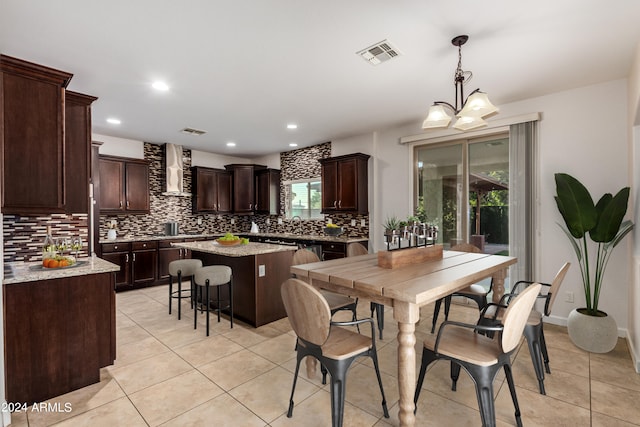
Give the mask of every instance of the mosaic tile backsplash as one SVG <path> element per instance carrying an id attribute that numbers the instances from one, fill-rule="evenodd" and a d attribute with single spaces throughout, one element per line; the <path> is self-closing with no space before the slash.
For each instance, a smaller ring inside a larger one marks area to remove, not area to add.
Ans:
<path id="1" fill-rule="evenodd" d="M 50 226 L 53 238 L 65 237 L 66 238 L 81 237 L 83 241 L 83 248 L 80 253 L 80 257 L 87 256 L 88 238 L 88 216 L 84 214 L 51 214 L 53 215 L 30 217 L 11 215 L 4 215 L 3 220 L 3 231 L 4 249 L 3 258 L 4 262 L 21 261 L 38 261 L 42 259 L 42 247 L 47 230 Z"/>
<path id="2" fill-rule="evenodd" d="M 120 237 L 154 236 L 164 234 L 164 223 L 168 221 L 178 221 L 181 233 L 218 233 L 222 232 L 245 233 L 249 232 L 252 221 L 257 224 L 261 232 L 283 233 L 296 232 L 303 234 L 323 234 L 323 229 L 329 216 L 325 216 L 325 220 L 307 220 L 300 222 L 293 222 L 284 218 L 284 189 L 281 185 L 281 215 L 232 215 L 192 214 L 192 197 L 162 195 L 164 184 L 163 146 L 149 143 L 144 143 L 144 158 L 150 161 L 150 213 L 141 215 L 100 215 L 100 233 L 97 239 L 102 240 L 106 239 L 108 227 L 112 220 L 117 223 L 116 230 Z M 87 255 L 88 219 L 87 215 L 56 215 L 32 217 L 23 217 L 6 215 L 3 222 L 4 248 L 4 262 L 41 260 L 41 246 L 45 236 L 47 226 L 51 226 L 54 237 L 67 236 L 71 237 L 79 235 L 84 241 L 83 255 Z M 318 159 L 331 156 L 331 142 L 310 147 L 281 153 L 281 181 L 288 181 L 316 177 L 320 177 L 320 165 Z M 344 227 L 346 237 L 368 237 L 369 229 L 369 216 L 342 214 L 331 215 L 331 221 Z M 191 161 L 191 151 L 183 149 L 184 171 L 184 192 L 188 193 L 192 192 Z M 351 219 L 356 219 L 356 227 L 351 226 Z M 366 226 L 360 228 L 361 220 L 365 220 Z M 278 218 L 282 219 L 282 223 L 278 224 Z"/>

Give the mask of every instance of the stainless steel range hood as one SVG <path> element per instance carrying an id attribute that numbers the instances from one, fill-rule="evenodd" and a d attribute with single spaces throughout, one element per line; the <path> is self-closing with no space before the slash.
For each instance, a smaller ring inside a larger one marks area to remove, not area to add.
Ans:
<path id="1" fill-rule="evenodd" d="M 164 191 L 161 195 L 170 196 L 177 196 L 190 197 L 192 193 L 184 192 L 184 167 L 182 146 L 168 143 L 167 142 L 164 146 L 165 193 Z"/>

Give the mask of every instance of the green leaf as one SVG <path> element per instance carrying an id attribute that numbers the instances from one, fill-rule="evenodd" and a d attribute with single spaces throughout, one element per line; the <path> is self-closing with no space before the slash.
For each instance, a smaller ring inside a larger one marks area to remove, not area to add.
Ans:
<path id="1" fill-rule="evenodd" d="M 634 227 L 633 222 L 629 220 L 625 220 L 621 225 L 615 237 L 611 241 L 607 243 L 605 249 L 609 251 L 609 248 L 614 248 Z"/>
<path id="2" fill-rule="evenodd" d="M 581 261 L 583 256 L 580 248 L 576 240 L 575 239 L 568 230 L 568 229 L 564 227 L 559 223 L 557 223 L 557 224 L 566 235 L 572 246 L 576 254 L 579 263 Z"/>
<path id="3" fill-rule="evenodd" d="M 618 192 L 613 198 L 610 194 L 606 194 L 601 198 L 596 207 L 598 213 L 597 224 L 590 232 L 591 239 L 596 242 L 605 243 L 612 241 L 620 229 L 621 224 L 626 213 L 629 195 L 630 187 L 625 187 Z"/>
<path id="4" fill-rule="evenodd" d="M 556 173 L 555 176 L 557 196 L 555 198 L 559 210 L 571 235 L 576 238 L 581 238 L 588 232 L 596 226 L 598 217 L 596 209 L 591 196 L 587 189 L 578 180 L 567 174 L 561 173 Z"/>

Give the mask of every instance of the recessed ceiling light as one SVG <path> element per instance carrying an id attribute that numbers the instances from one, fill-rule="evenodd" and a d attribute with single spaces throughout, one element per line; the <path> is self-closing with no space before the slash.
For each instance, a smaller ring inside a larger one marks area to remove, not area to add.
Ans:
<path id="1" fill-rule="evenodd" d="M 289 146 L 292 147 L 296 147 L 299 145 L 296 143 L 289 143 Z"/>
<path id="2" fill-rule="evenodd" d="M 152 86 L 153 88 L 160 91 L 167 91 L 169 90 L 169 86 L 165 83 L 161 81 L 157 81 L 152 84 Z"/>
<path id="3" fill-rule="evenodd" d="M 108 123 L 117 125 L 121 124 L 121 120 L 120 120 L 116 118 L 107 118 L 106 120 Z"/>
<path id="4" fill-rule="evenodd" d="M 297 129 L 297 124 L 293 123 L 289 123 L 291 124 L 287 124 L 287 129 Z"/>
<path id="5" fill-rule="evenodd" d="M 236 143 L 234 142 L 228 142 L 227 141 L 226 146 L 231 147 L 235 147 L 236 145 Z"/>

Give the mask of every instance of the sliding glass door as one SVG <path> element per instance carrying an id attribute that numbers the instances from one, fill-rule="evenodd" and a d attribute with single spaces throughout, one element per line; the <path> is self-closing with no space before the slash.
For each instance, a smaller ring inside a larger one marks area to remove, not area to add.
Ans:
<path id="1" fill-rule="evenodd" d="M 508 134 L 481 139 L 452 141 L 444 144 L 428 145 L 416 147 L 415 155 L 417 170 L 416 179 L 417 183 L 416 211 L 421 218 L 439 227 L 439 243 L 443 243 L 446 248 L 461 243 L 472 243 L 486 253 L 508 254 L 509 234 L 509 150 Z"/>

